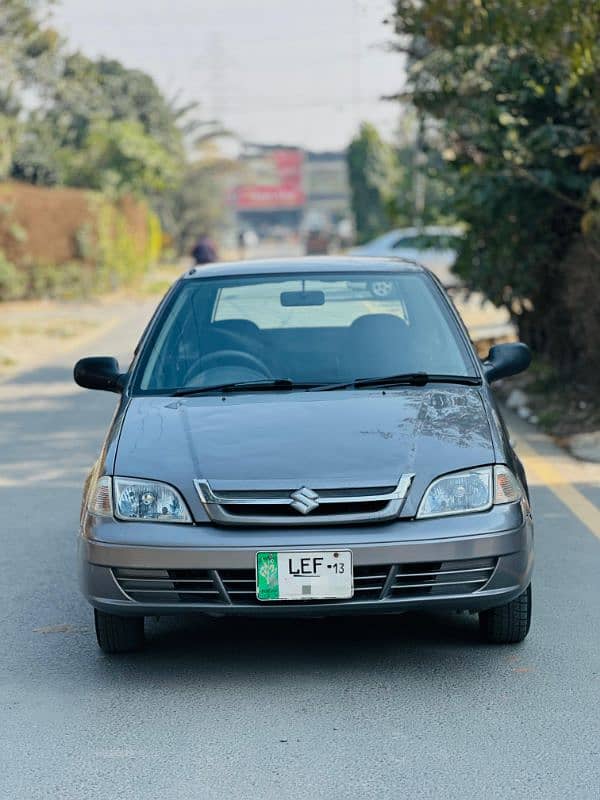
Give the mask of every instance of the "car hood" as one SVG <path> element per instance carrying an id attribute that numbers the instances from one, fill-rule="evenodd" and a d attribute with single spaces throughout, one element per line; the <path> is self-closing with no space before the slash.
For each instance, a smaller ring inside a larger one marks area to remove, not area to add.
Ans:
<path id="1" fill-rule="evenodd" d="M 114 467 L 115 475 L 160 479 L 180 488 L 186 496 L 195 496 L 193 479 L 206 478 L 215 489 L 297 488 L 304 485 L 316 488 L 394 486 L 403 472 L 415 474 L 411 495 L 422 492 L 431 480 L 443 473 L 494 462 L 494 452 L 488 418 L 480 392 L 476 387 L 434 386 L 376 390 L 217 395 L 184 398 L 138 397 L 131 399 L 122 424 Z"/>

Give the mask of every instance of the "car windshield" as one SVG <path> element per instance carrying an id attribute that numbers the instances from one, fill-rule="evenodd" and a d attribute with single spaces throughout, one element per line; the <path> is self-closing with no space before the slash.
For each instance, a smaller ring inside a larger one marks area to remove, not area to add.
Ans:
<path id="1" fill-rule="evenodd" d="M 364 273 L 350 272 L 346 274 L 294 274 L 190 279 L 181 282 L 162 310 L 153 331 L 140 356 L 135 392 L 158 393 L 236 383 L 286 379 L 296 385 L 315 385 L 417 372 L 462 376 L 475 375 L 473 364 L 452 316 L 433 281 L 425 273 Z"/>

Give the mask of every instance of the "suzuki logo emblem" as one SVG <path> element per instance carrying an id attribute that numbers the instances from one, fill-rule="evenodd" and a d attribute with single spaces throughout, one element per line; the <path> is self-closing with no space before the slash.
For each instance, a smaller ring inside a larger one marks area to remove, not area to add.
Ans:
<path id="1" fill-rule="evenodd" d="M 308 514 L 319 506 L 319 497 L 317 493 L 306 487 L 301 487 L 290 495 L 292 507 L 299 512 L 304 515 Z"/>

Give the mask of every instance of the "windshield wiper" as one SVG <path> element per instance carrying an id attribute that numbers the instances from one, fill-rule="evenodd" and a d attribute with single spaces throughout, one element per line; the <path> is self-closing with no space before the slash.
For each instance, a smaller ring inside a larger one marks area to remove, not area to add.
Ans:
<path id="1" fill-rule="evenodd" d="M 321 384 L 296 382 L 286 378 L 226 383 L 199 387 L 182 388 L 172 391 L 171 396 L 191 396 L 212 393 L 228 393 L 250 391 L 281 391 L 297 389 L 308 391 L 328 391 L 352 388 L 359 388 L 397 386 L 403 385 L 424 386 L 429 383 L 447 383 L 463 385 L 481 385 L 481 378 L 473 376 L 430 374 L 423 372 L 416 372 L 371 378 L 360 378 L 347 382 Z"/>
<path id="2" fill-rule="evenodd" d="M 430 374 L 423 372 L 417 372 L 373 378 L 364 378 L 355 380 L 353 383 L 354 388 L 403 385 L 408 385 L 423 386 L 429 383 L 447 383 L 463 385 L 481 385 L 482 382 L 480 377 L 443 374 Z"/>
<path id="3" fill-rule="evenodd" d="M 171 396 L 190 396 L 203 394 L 213 392 L 220 392 L 224 393 L 233 392 L 270 390 L 274 391 L 296 389 L 305 389 L 313 387 L 314 383 L 297 383 L 289 379 L 265 379 L 265 380 L 234 382 L 198 387 L 181 388 L 171 392 Z"/>
<path id="4" fill-rule="evenodd" d="M 370 378 L 359 378 L 349 382 L 320 385 L 315 387 L 310 391 L 328 391 L 349 388 L 361 388 L 395 386 L 403 385 L 424 386 L 429 383 L 447 383 L 463 385 L 481 385 L 481 378 L 473 376 L 430 374 L 423 372 L 415 372 Z"/>

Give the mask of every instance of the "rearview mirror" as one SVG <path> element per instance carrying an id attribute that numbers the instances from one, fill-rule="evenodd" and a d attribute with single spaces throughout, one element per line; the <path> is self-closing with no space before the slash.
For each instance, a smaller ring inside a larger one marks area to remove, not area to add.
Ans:
<path id="1" fill-rule="evenodd" d="M 280 294 L 280 301 L 282 306 L 287 307 L 314 306 L 320 306 L 325 304 L 325 296 L 323 291 L 317 290 L 313 291 L 285 291 Z"/>
<path id="2" fill-rule="evenodd" d="M 492 346 L 489 351 L 488 357 L 484 362 L 484 370 L 488 383 L 523 372 L 528 368 L 531 362 L 531 352 L 528 346 L 523 343 L 505 343 Z"/>
<path id="3" fill-rule="evenodd" d="M 120 393 L 123 387 L 123 380 L 124 376 L 120 374 L 118 361 L 112 357 L 89 357 L 81 359 L 77 362 L 74 368 L 74 379 L 77 384 L 84 388 L 108 391 Z"/>

